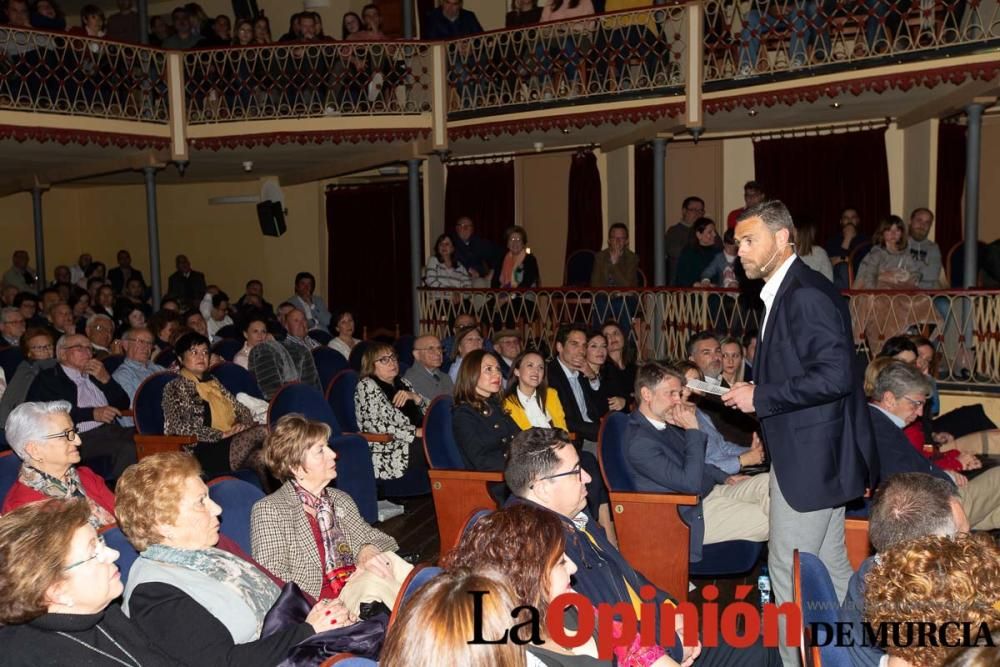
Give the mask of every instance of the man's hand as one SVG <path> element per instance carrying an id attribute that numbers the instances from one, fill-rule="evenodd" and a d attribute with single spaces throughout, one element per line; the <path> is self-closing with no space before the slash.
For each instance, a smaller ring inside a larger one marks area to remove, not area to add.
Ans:
<path id="1" fill-rule="evenodd" d="M 626 403 L 625 399 L 623 397 L 619 397 L 610 397 L 608 400 L 608 406 L 611 411 L 620 411 L 625 407 Z"/>
<path id="2" fill-rule="evenodd" d="M 695 405 L 681 403 L 674 406 L 670 413 L 667 416 L 667 423 L 676 426 L 685 430 L 699 430 L 696 414 Z"/>
<path id="3" fill-rule="evenodd" d="M 744 382 L 738 382 L 730 390 L 721 397 L 725 405 L 739 410 L 745 413 L 751 414 L 755 412 L 753 400 L 754 398 L 755 385 Z"/>
<path id="4" fill-rule="evenodd" d="M 952 471 L 946 471 L 958 487 L 964 487 L 968 485 L 968 478 L 960 473 Z"/>
<path id="5" fill-rule="evenodd" d="M 736 485 L 751 478 L 749 475 L 744 475 L 738 474 L 729 476 L 725 481 L 725 485 Z"/>
<path id="6" fill-rule="evenodd" d="M 87 362 L 84 368 L 85 372 L 93 377 L 103 384 L 107 384 L 111 379 L 110 375 L 102 362 L 96 359 L 92 359 Z"/>
<path id="7" fill-rule="evenodd" d="M 752 437 L 752 444 L 750 450 L 739 456 L 741 466 L 748 466 L 759 465 L 763 462 L 765 454 L 762 443 L 756 432 Z"/>
<path id="8" fill-rule="evenodd" d="M 94 420 L 106 424 L 113 422 L 120 415 L 120 411 L 116 408 L 112 406 L 103 406 L 101 407 L 97 407 L 93 409 L 93 414 Z"/>

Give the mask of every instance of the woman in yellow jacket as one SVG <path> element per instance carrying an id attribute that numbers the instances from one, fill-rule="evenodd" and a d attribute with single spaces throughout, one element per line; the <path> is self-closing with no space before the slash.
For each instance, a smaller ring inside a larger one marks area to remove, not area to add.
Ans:
<path id="1" fill-rule="evenodd" d="M 538 353 L 529 351 L 521 354 L 513 362 L 507 388 L 504 393 L 503 407 L 523 431 L 532 427 L 557 428 L 568 431 L 565 415 L 556 390 L 549 388 L 546 381 L 546 366 L 543 358 Z"/>

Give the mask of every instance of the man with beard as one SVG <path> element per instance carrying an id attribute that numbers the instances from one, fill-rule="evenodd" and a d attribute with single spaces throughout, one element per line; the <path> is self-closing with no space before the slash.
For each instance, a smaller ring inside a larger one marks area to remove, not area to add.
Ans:
<path id="1" fill-rule="evenodd" d="M 937 243 L 928 239 L 929 232 L 934 220 L 934 215 L 928 208 L 917 208 L 911 213 L 909 227 L 909 242 L 908 247 L 911 255 L 921 268 L 918 286 L 922 289 L 936 289 L 939 285 L 939 278 L 942 266 L 942 257 L 940 248 Z"/>

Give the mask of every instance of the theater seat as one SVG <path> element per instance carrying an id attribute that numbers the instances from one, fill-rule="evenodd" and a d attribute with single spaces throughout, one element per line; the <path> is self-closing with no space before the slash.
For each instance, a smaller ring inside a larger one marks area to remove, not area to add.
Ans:
<path id="1" fill-rule="evenodd" d="M 164 417 L 162 407 L 163 390 L 167 384 L 179 376 L 175 373 L 167 371 L 148 376 L 138 387 L 133 401 L 134 418 L 136 431 L 135 440 L 138 460 L 159 452 L 180 451 L 184 445 L 195 444 L 198 440 L 193 436 L 172 436 L 164 435 Z"/>
<path id="2" fill-rule="evenodd" d="M 327 659 L 321 665 L 321 667 L 330 667 L 335 665 L 337 667 L 377 667 L 378 663 L 370 659 L 345 653 L 342 653 Z"/>
<path id="3" fill-rule="evenodd" d="M 123 584 L 127 583 L 127 579 L 131 568 L 139 554 L 117 526 L 110 526 L 102 529 L 101 532 L 107 546 L 119 552 L 119 557 L 116 563 L 119 569 L 121 576 L 121 580 Z"/>
<path id="4" fill-rule="evenodd" d="M 489 492 L 489 485 L 503 483 L 503 475 L 499 472 L 483 472 L 467 470 L 452 431 L 453 398 L 446 395 L 437 398 L 432 402 L 425 416 L 423 429 L 425 452 L 428 460 L 430 481 L 442 552 L 456 544 L 471 517 L 479 510 L 491 510 L 496 508 L 496 502 Z"/>
<path id="5" fill-rule="evenodd" d="M 334 481 L 335 486 L 352 497 L 364 519 L 371 524 L 378 520 L 377 493 L 370 452 L 366 440 L 357 434 L 342 432 L 341 426 L 326 400 L 314 387 L 294 382 L 279 389 L 270 402 L 268 413 L 268 426 L 272 429 L 280 417 L 292 413 L 299 413 L 310 419 L 326 423 L 331 429 L 330 446 L 337 454 L 337 477 Z"/>
<path id="6" fill-rule="evenodd" d="M 11 450 L 0 452 L 0 507 L 10 490 L 16 482 L 18 478 L 21 464 L 21 460 Z"/>
<path id="7" fill-rule="evenodd" d="M 213 366 L 211 372 L 227 390 L 235 396 L 239 393 L 244 393 L 261 400 L 265 398 L 252 373 L 241 366 L 230 361 Z"/>
<path id="8" fill-rule="evenodd" d="M 0 348 L 0 366 L 3 370 L 8 383 L 13 377 L 17 368 L 24 359 L 24 357 L 19 347 L 15 346 Z"/>
<path id="9" fill-rule="evenodd" d="M 415 566 L 403 583 L 392 610 L 388 626 L 390 629 L 403 607 L 418 589 L 443 571 L 440 567 L 432 566 L 426 563 Z"/>
<path id="10" fill-rule="evenodd" d="M 266 495 L 261 489 L 247 482 L 228 476 L 214 478 L 207 483 L 210 498 L 222 508 L 220 531 L 225 535 L 238 544 L 245 553 L 251 553 L 250 524 L 251 511 L 254 504 Z"/>
<path id="11" fill-rule="evenodd" d="M 839 619 L 840 603 L 827 568 L 817 556 L 796 549 L 793 554 L 793 603 L 801 609 L 802 616 L 803 640 L 800 646 L 800 653 L 804 665 L 822 665 L 826 667 L 852 667 L 852 660 L 845 646 L 836 646 L 836 637 L 825 634 L 834 628 Z M 810 637 L 810 628 L 815 628 L 818 633 L 816 637 Z M 812 648 L 806 644 L 818 644 L 819 648 Z"/>
<path id="12" fill-rule="evenodd" d="M 245 341 L 233 339 L 224 338 L 219 340 L 212 346 L 211 351 L 228 362 L 232 362 L 235 356 L 243 347 Z"/>
<path id="13" fill-rule="evenodd" d="M 697 495 L 655 492 L 639 492 L 626 464 L 622 443 L 629 416 L 619 412 L 612 412 L 602 420 L 598 446 L 598 456 L 602 474 L 608 490 L 620 551 L 629 563 L 657 586 L 682 601 L 686 600 L 690 576 L 725 576 L 741 574 L 750 571 L 760 558 L 763 544 L 741 540 L 704 545 L 702 561 L 689 564 L 690 530 L 678 513 L 679 507 L 698 504 Z"/>
<path id="14" fill-rule="evenodd" d="M 102 361 L 102 363 L 109 374 L 113 374 L 121 365 L 125 359 L 125 355 L 109 355 L 100 361 Z"/>
<path id="15" fill-rule="evenodd" d="M 326 390 L 333 379 L 338 373 L 348 367 L 347 359 L 340 353 L 328 347 L 323 346 L 312 349 L 313 358 L 319 377 L 321 386 Z"/>

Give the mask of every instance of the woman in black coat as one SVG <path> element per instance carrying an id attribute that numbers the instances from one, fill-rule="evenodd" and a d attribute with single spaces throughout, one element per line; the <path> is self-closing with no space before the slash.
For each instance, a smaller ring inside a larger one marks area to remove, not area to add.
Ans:
<path id="1" fill-rule="evenodd" d="M 468 469 L 483 471 L 503 471 L 507 451 L 511 439 L 522 430 L 504 410 L 501 404 L 501 391 L 503 380 L 498 360 L 493 354 L 476 349 L 464 358 L 457 377 L 454 396 L 455 406 L 453 413 L 453 433 Z"/>

